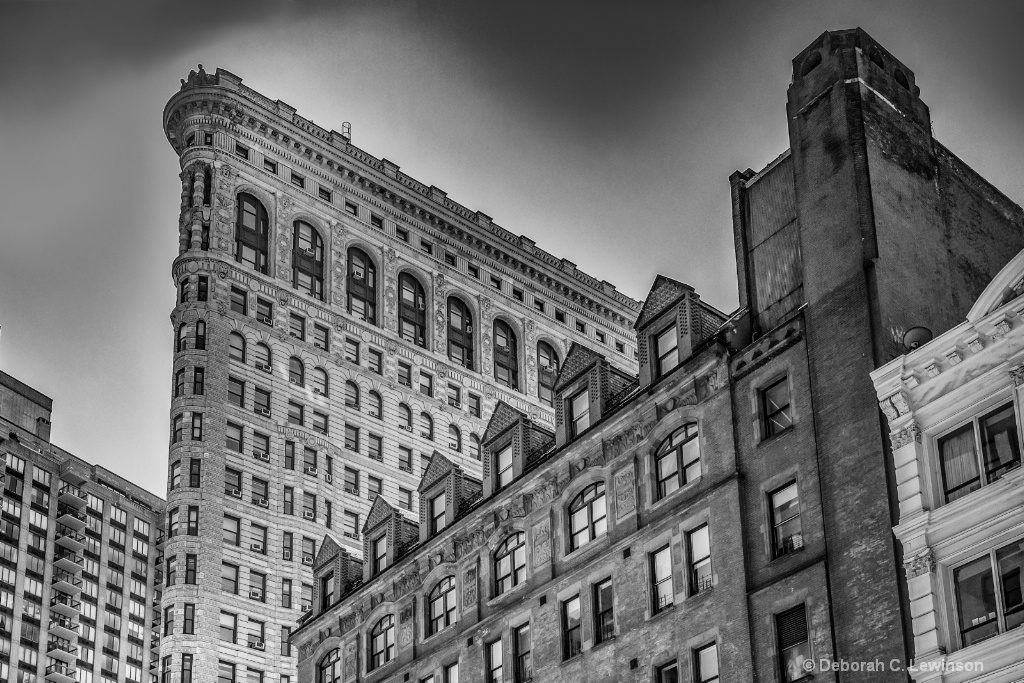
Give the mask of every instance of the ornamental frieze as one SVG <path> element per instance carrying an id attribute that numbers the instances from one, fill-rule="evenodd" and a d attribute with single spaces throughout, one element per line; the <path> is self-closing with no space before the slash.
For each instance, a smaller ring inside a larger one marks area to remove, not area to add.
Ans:
<path id="1" fill-rule="evenodd" d="M 890 434 L 893 451 L 915 442 L 920 444 L 922 440 L 921 432 L 917 423 L 912 423 L 897 432 Z"/>
<path id="2" fill-rule="evenodd" d="M 934 558 L 930 549 L 929 549 L 922 554 L 905 561 L 904 565 L 908 578 L 912 579 L 925 574 L 934 573 L 936 567 Z"/>
<path id="3" fill-rule="evenodd" d="M 477 603 L 477 569 L 474 565 L 465 570 L 463 577 L 463 605 L 465 609 Z"/>
<path id="4" fill-rule="evenodd" d="M 1020 386 L 1024 385 L 1024 364 L 1009 369 L 1009 374 L 1015 386 Z"/>
<path id="5" fill-rule="evenodd" d="M 602 440 L 603 461 L 611 460 L 641 443 L 655 426 L 655 422 L 642 423 L 638 422 L 631 425 L 612 438 Z"/>
<path id="6" fill-rule="evenodd" d="M 614 479 L 616 510 L 616 519 L 621 519 L 636 509 L 635 478 L 635 473 L 632 463 L 627 467 L 615 474 Z"/>

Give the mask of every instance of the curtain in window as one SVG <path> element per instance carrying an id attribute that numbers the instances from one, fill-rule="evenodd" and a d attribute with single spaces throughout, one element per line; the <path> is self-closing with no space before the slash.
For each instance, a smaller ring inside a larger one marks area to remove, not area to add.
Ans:
<path id="1" fill-rule="evenodd" d="M 940 452 L 947 502 L 951 502 L 975 490 L 980 487 L 980 479 L 976 457 L 973 425 L 968 425 L 963 428 L 944 438 L 940 443 Z"/>

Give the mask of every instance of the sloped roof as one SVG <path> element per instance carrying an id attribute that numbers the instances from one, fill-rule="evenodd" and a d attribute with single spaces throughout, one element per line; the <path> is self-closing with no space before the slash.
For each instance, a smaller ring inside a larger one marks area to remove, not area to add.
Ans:
<path id="1" fill-rule="evenodd" d="M 431 456 L 430 462 L 422 477 L 417 490 L 421 492 L 426 490 L 439 480 L 447 476 L 455 467 L 451 461 L 435 450 Z"/>
<path id="2" fill-rule="evenodd" d="M 686 293 L 695 292 L 694 288 L 663 275 L 658 274 L 634 324 L 634 329 L 639 330 L 659 315 Z"/>
<path id="3" fill-rule="evenodd" d="M 314 570 L 333 559 L 339 553 L 340 546 L 330 534 L 326 534 L 321 542 L 320 547 L 317 553 L 313 564 Z"/>
<path id="4" fill-rule="evenodd" d="M 375 498 L 362 529 L 363 533 L 378 526 L 382 522 L 389 518 L 394 514 L 395 510 L 385 499 L 382 495 L 377 495 Z"/>
<path id="5" fill-rule="evenodd" d="M 500 399 L 491 416 L 484 433 L 482 443 L 486 444 L 492 439 L 503 432 L 508 426 L 521 419 L 526 417 L 525 414 L 517 410 L 510 405 Z"/>
<path id="6" fill-rule="evenodd" d="M 555 391 L 559 391 L 566 385 L 570 383 L 597 361 L 604 360 L 603 356 L 589 348 L 573 342 L 561 367 L 554 386 Z"/>

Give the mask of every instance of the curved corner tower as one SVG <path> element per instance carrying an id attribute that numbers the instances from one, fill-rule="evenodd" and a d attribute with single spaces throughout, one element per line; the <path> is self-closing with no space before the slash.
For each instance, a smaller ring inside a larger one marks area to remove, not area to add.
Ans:
<path id="1" fill-rule="evenodd" d="M 312 601 L 312 567 L 319 542 L 328 533 L 355 555 L 361 555 L 360 533 L 373 498 L 380 494 L 415 520 L 420 512 L 416 491 L 422 469 L 433 452 L 443 452 L 477 482 L 482 478 L 478 438 L 494 405 L 501 399 L 551 426 L 550 390 L 558 364 L 573 341 L 599 349 L 615 365 L 635 373 L 635 341 L 630 327 L 639 305 L 613 288 L 451 200 L 439 188 L 424 185 L 352 145 L 348 135 L 326 130 L 241 84 L 240 78 L 220 69 L 212 76 L 199 67 L 166 104 L 163 128 L 182 165 L 179 253 L 172 266 L 178 301 L 171 315 L 175 343 L 163 612 L 166 624 L 159 665 L 171 681 L 211 681 L 234 670 L 234 681 L 295 681 L 295 660 L 286 638 Z"/>

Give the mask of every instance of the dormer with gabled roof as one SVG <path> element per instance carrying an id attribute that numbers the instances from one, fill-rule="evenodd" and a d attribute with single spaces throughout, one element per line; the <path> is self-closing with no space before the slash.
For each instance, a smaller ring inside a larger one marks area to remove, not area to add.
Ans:
<path id="1" fill-rule="evenodd" d="M 390 567 L 411 543 L 415 543 L 417 535 L 416 526 L 404 519 L 400 512 L 386 501 L 383 496 L 378 495 L 374 500 L 362 529 L 363 539 L 363 579 L 368 580 Z"/>
<path id="2" fill-rule="evenodd" d="M 533 457 L 538 456 L 553 446 L 554 435 L 538 425 L 525 414 L 517 410 L 503 401 L 499 401 L 493 412 L 482 441 L 483 463 L 483 497 L 490 497 L 505 487 L 521 475 Z"/>
<path id="3" fill-rule="evenodd" d="M 556 416 L 556 445 L 561 446 L 579 436 L 606 413 L 609 398 L 636 384 L 636 378 L 613 367 L 604 356 L 584 346 L 574 343 L 571 347 L 555 382 L 554 392 L 555 396 L 554 404 Z"/>
<path id="4" fill-rule="evenodd" d="M 465 475 L 461 468 L 435 450 L 418 488 L 420 507 L 419 541 L 422 542 L 433 536 L 451 524 L 461 505 L 466 493 L 464 489 Z"/>
<path id="5" fill-rule="evenodd" d="M 363 581 L 362 562 L 354 557 L 328 533 L 323 539 L 313 564 L 314 583 L 313 588 L 313 613 L 317 614 L 330 608 L 340 597 L 348 592 L 353 585 Z"/>
<path id="6" fill-rule="evenodd" d="M 694 289 L 688 285 L 659 274 L 656 278 L 634 325 L 636 331 L 640 368 L 639 387 L 647 387 L 676 368 L 691 355 L 698 345 L 718 330 L 728 320 L 726 315 L 702 301 Z"/>

